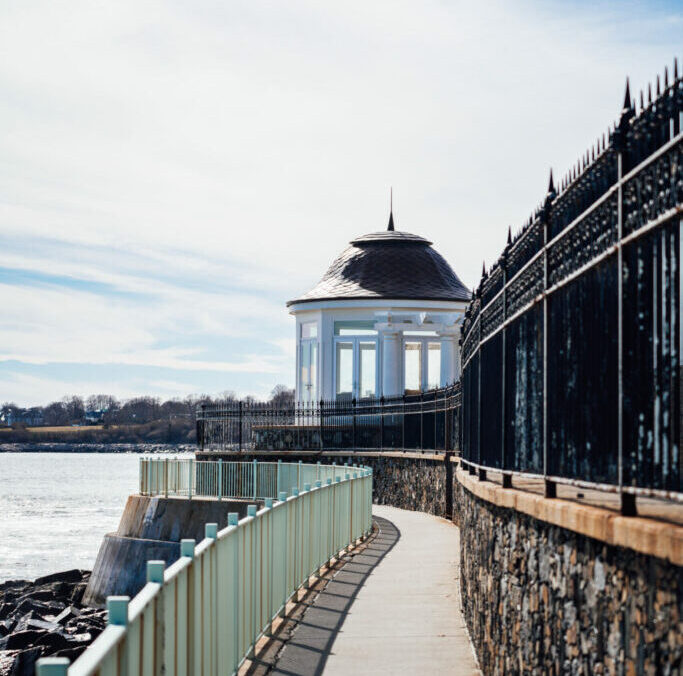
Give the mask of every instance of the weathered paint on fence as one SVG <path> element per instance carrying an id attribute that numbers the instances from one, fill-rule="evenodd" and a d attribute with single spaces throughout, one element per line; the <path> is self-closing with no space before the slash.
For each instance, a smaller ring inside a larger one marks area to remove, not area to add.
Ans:
<path id="1" fill-rule="evenodd" d="M 628 87 L 620 120 L 614 131 L 555 188 L 552 174 L 546 199 L 515 239 L 509 234 L 508 243 L 496 264 L 484 275 L 465 316 L 462 333 L 463 415 L 462 457 L 472 470 L 494 468 L 510 472 L 543 475 L 551 497 L 556 481 L 619 490 L 625 514 L 635 511 L 634 495 L 644 493 L 683 500 L 683 474 L 679 449 L 680 244 L 683 203 L 683 81 L 676 75 L 636 116 Z"/>

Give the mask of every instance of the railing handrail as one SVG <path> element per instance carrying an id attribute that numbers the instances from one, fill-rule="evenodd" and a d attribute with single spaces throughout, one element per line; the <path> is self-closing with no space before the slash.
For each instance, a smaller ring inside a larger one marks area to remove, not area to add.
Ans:
<path id="1" fill-rule="evenodd" d="M 309 578 L 356 541 L 367 536 L 371 530 L 372 470 L 366 467 L 315 465 L 333 476 L 291 491 L 280 491 L 277 500 L 266 498 L 263 509 L 250 504 L 246 517 L 239 519 L 236 513 L 229 514 L 227 526 L 219 531 L 216 524 L 206 524 L 206 536 L 198 545 L 192 540 L 181 540 L 181 557 L 167 569 L 163 561 L 147 561 L 147 583 L 135 597 L 111 597 L 107 599 L 108 627 L 70 667 L 68 658 L 43 658 L 37 662 L 37 676 L 88 676 L 102 672 L 113 674 L 202 674 L 235 673 L 275 618 L 284 613 L 287 604 Z M 140 465 L 149 467 L 164 460 L 145 458 Z M 262 465 L 278 465 L 283 463 L 258 463 Z"/>

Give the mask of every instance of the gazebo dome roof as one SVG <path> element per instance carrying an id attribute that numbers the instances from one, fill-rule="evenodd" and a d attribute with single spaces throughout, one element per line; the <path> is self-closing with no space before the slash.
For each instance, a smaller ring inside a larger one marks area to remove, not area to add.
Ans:
<path id="1" fill-rule="evenodd" d="M 432 248 L 431 242 L 419 236 L 393 230 L 393 214 L 390 218 L 388 230 L 364 235 L 351 241 L 349 246 L 334 260 L 318 284 L 298 299 L 289 301 L 287 305 L 325 300 L 378 299 L 417 300 L 469 301 L 471 294 L 444 258 Z"/>

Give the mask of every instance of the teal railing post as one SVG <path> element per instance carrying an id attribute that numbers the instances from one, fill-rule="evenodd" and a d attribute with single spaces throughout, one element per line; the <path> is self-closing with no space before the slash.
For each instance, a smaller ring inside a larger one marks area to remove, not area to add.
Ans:
<path id="1" fill-rule="evenodd" d="M 124 627 L 128 625 L 128 608 L 130 597 L 128 596 L 108 596 L 106 603 L 108 614 L 108 625 L 122 626 Z"/>
<path id="2" fill-rule="evenodd" d="M 193 469 L 193 460 L 189 458 L 188 463 L 188 498 L 191 499 L 192 497 Z"/>
<path id="3" fill-rule="evenodd" d="M 257 461 L 255 458 L 253 461 L 253 499 L 256 500 L 257 496 Z"/>
<path id="4" fill-rule="evenodd" d="M 36 676 L 67 676 L 67 672 L 70 662 L 68 658 L 64 657 L 47 657 L 45 658 L 40 658 L 36 664 Z"/>
<path id="5" fill-rule="evenodd" d="M 216 540 L 217 536 L 218 524 L 216 523 L 205 523 L 205 538 Z"/>
<path id="6" fill-rule="evenodd" d="M 146 577 L 147 583 L 156 583 L 160 585 L 164 583 L 164 579 L 165 561 L 159 560 L 150 560 L 147 562 Z"/>
<path id="7" fill-rule="evenodd" d="M 273 563 L 274 547 L 273 522 L 273 517 L 272 510 L 274 502 L 273 498 L 269 497 L 265 499 L 265 508 L 268 512 L 266 519 L 268 526 L 267 537 L 265 545 L 266 550 L 268 577 L 268 582 L 267 586 L 268 592 L 268 596 L 266 603 L 268 609 L 273 609 L 273 587 L 274 567 Z M 265 636 L 272 636 L 272 622 L 267 625 L 265 632 Z"/>
<path id="8" fill-rule="evenodd" d="M 282 559 L 283 563 L 282 568 L 282 583 L 283 594 L 279 616 L 283 618 L 286 613 L 286 604 L 288 597 L 287 581 L 288 579 L 288 548 L 287 544 L 289 535 L 288 534 L 288 519 L 286 517 L 284 523 L 284 535 L 282 539 L 284 545 L 282 548 Z M 287 493 L 284 491 L 279 491 L 278 496 L 281 503 L 287 502 Z"/>
<path id="9" fill-rule="evenodd" d="M 237 526 L 239 521 L 239 514 L 236 512 L 230 512 L 228 515 L 228 526 Z"/>
<path id="10" fill-rule="evenodd" d="M 277 467 L 277 488 L 276 492 L 278 496 L 279 495 L 281 491 L 281 470 L 282 460 L 278 460 Z"/>
<path id="11" fill-rule="evenodd" d="M 222 498 L 222 459 L 218 459 L 218 490 L 217 488 L 218 497 L 217 495 L 219 502 Z"/>
<path id="12" fill-rule="evenodd" d="M 185 557 L 194 558 L 195 545 L 196 543 L 194 539 L 181 539 L 181 557 Z"/>
<path id="13" fill-rule="evenodd" d="M 297 487 L 301 489 L 302 473 L 302 460 L 298 460 L 297 475 Z"/>

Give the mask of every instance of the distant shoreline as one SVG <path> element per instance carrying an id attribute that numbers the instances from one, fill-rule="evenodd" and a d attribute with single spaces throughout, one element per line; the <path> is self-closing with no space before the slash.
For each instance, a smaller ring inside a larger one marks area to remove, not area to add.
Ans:
<path id="1" fill-rule="evenodd" d="M 194 453 L 197 449 L 195 444 L 182 443 L 176 444 L 144 443 L 81 443 L 59 442 L 9 442 L 0 444 L 0 453 L 25 453 L 29 452 L 38 453 L 42 452 L 57 453 L 129 453 L 142 454 L 165 453 Z"/>

